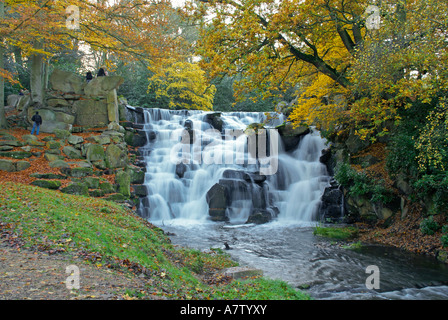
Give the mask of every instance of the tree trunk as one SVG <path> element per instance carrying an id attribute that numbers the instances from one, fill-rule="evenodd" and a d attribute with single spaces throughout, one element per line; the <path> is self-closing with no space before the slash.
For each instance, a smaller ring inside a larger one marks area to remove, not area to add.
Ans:
<path id="1" fill-rule="evenodd" d="M 5 109 L 5 102 L 4 85 L 4 81 L 3 77 L 0 77 L 0 128 L 7 128 L 8 125 L 6 120 Z M 0 41 L 0 69 L 4 69 L 4 48 L 2 45 L 3 42 L 1 38 Z M 4 12 L 4 0 L 0 0 L 0 20 L 4 19 L 5 10 Z"/>
<path id="2" fill-rule="evenodd" d="M 35 106 L 39 107 L 43 105 L 44 93 L 44 70 L 45 64 L 43 55 L 35 53 L 31 58 L 31 67 L 30 82 L 31 96 L 32 102 Z"/>

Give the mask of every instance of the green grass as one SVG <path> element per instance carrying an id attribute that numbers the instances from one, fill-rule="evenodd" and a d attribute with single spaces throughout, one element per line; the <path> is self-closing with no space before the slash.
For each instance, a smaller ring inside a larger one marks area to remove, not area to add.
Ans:
<path id="1" fill-rule="evenodd" d="M 317 226 L 313 228 L 313 234 L 316 235 L 325 237 L 333 239 L 344 240 L 352 239 L 352 238 L 356 237 L 358 233 L 358 229 L 354 227 L 325 227 Z"/>
<path id="2" fill-rule="evenodd" d="M 116 203 L 96 198 L 71 195 L 41 188 L 7 182 L 0 185 L 0 231 L 15 236 L 24 247 L 42 250 L 52 253 L 64 254 L 70 252 L 78 255 L 101 268 L 132 268 L 136 270 L 144 270 L 153 280 L 146 294 L 159 294 L 171 299 L 308 299 L 305 295 L 282 282 L 259 278 L 242 281 L 232 281 L 223 285 L 209 285 L 201 280 L 201 276 L 208 275 L 218 270 L 237 265 L 230 257 L 221 250 L 212 250 L 205 252 L 173 246 L 160 228 L 155 227 L 126 208 Z M 143 293 L 134 293 L 139 298 L 145 298 Z"/>

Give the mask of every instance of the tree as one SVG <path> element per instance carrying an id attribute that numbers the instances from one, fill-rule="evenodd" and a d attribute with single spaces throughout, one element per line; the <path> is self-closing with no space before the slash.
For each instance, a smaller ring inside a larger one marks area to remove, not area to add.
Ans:
<path id="1" fill-rule="evenodd" d="M 194 63 L 175 61 L 161 67 L 152 68 L 154 75 L 149 79 L 150 83 L 150 90 L 155 92 L 157 98 L 162 100 L 162 104 L 166 104 L 169 109 L 186 109 L 209 110 L 213 110 L 213 100 L 216 89 L 214 85 L 209 85 L 204 77 L 204 73 L 198 65 Z"/>
<path id="2" fill-rule="evenodd" d="M 115 1 L 63 0 L 56 1 L 50 0 L 27 1 L 23 0 L 7 0 L 5 18 L 0 26 L 0 36 L 7 45 L 19 48 L 24 56 L 29 57 L 31 64 L 31 89 L 34 103 L 42 103 L 42 93 L 45 86 L 45 75 L 48 71 L 48 59 L 54 55 L 66 49 L 71 49 L 75 45 L 79 44 L 97 51 L 101 50 L 106 53 L 113 52 L 115 56 L 124 59 L 139 59 L 149 61 L 158 61 L 181 52 L 183 47 L 179 43 L 180 39 L 166 17 L 173 11 L 169 1 L 163 0 L 119 0 Z"/>
<path id="3" fill-rule="evenodd" d="M 188 2 L 185 10 L 190 18 L 199 20 L 201 31 L 198 52 L 203 59 L 200 64 L 214 77 L 243 73 L 243 80 L 236 84 L 235 94 L 242 97 L 242 92 L 257 89 L 268 96 L 280 89 L 285 90 L 295 86 L 299 88 L 296 106 L 289 118 L 296 124 L 304 122 L 329 130 L 337 127 L 344 122 L 357 125 L 359 134 L 363 137 L 375 132 L 383 135 L 384 121 L 396 120 L 396 109 L 415 99 L 427 99 L 440 88 L 445 88 L 445 66 L 446 52 L 447 2 L 434 0 L 376 1 L 380 29 L 366 28 L 366 21 L 372 17 L 368 9 L 372 2 L 361 0 L 289 0 L 283 1 L 261 0 L 201 0 Z"/>

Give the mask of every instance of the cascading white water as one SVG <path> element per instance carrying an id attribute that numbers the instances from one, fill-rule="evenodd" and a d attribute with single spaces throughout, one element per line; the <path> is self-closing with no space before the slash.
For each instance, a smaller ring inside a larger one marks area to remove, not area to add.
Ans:
<path id="1" fill-rule="evenodd" d="M 267 175 L 263 184 L 249 183 L 249 187 L 243 187 L 243 180 L 231 175 L 242 171 L 253 172 L 259 171 L 261 165 L 255 161 L 248 147 L 248 137 L 244 134 L 230 138 L 225 135 L 230 130 L 245 130 L 249 124 L 266 121 L 265 113 L 240 112 L 222 113 L 220 117 L 222 121 L 222 133 L 214 129 L 205 117 L 211 113 L 199 111 L 178 111 L 158 109 L 145 109 L 145 128 L 150 142 L 142 149 L 146 163 L 145 184 L 148 190 L 148 195 L 140 209 L 140 214 L 154 223 L 176 219 L 181 220 L 205 221 L 209 219 L 209 207 L 206 197 L 208 191 L 217 183 L 226 183 L 230 188 L 230 202 L 226 212 L 231 223 L 245 223 L 253 210 L 254 203 L 266 205 L 266 209 L 271 210 L 278 221 L 297 222 L 309 222 L 315 220 L 321 196 L 330 179 L 323 164 L 319 160 L 326 141 L 320 137 L 319 133 L 314 131 L 304 136 L 296 149 L 286 153 L 279 138 L 278 155 L 275 159 L 278 164 L 275 174 Z M 180 139 L 189 125 L 195 139 L 193 143 L 178 144 Z M 270 120 L 269 126 L 273 127 L 284 122 L 284 117 Z M 177 155 L 178 165 L 173 159 L 173 155 Z M 272 158 L 274 153 L 270 150 Z"/>

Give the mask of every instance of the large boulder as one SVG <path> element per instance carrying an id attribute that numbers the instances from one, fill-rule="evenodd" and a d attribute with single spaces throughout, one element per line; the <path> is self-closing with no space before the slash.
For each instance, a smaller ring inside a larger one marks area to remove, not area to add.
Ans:
<path id="1" fill-rule="evenodd" d="M 82 152 L 77 149 L 73 147 L 69 146 L 65 146 L 62 150 L 62 151 L 68 158 L 73 159 L 81 159 L 83 158 L 81 153 Z"/>
<path id="2" fill-rule="evenodd" d="M 89 144 L 86 148 L 86 156 L 87 160 L 91 162 L 100 161 L 105 159 L 105 154 L 104 149 L 102 145 L 94 144 Z"/>
<path id="3" fill-rule="evenodd" d="M 94 97 L 107 97 L 111 90 L 118 89 L 118 87 L 124 82 L 124 78 L 117 76 L 107 76 L 105 77 L 99 77 L 95 78 L 91 81 L 85 86 L 84 91 L 87 96 Z"/>
<path id="4" fill-rule="evenodd" d="M 126 167 L 128 163 L 128 159 L 127 152 L 123 150 L 119 147 L 116 145 L 111 145 L 107 146 L 105 157 L 106 165 L 107 167 L 112 169 L 117 168 L 122 168 Z"/>
<path id="5" fill-rule="evenodd" d="M 225 187 L 219 184 L 214 184 L 211 188 L 206 195 L 206 200 L 208 204 L 209 208 L 209 215 L 212 221 L 226 221 L 229 219 L 226 215 L 227 201 L 228 203 L 227 197 L 228 198 L 227 192 Z"/>
<path id="6" fill-rule="evenodd" d="M 283 143 L 286 151 L 289 151 L 295 149 L 299 143 L 302 137 L 310 132 L 309 126 L 302 126 L 294 127 L 292 123 L 287 122 L 277 127 L 276 127 Z"/>
<path id="7" fill-rule="evenodd" d="M 127 198 L 129 198 L 131 194 L 130 189 L 130 183 L 131 179 L 129 173 L 123 170 L 120 171 L 116 173 L 116 182 L 118 186 L 118 193 L 120 193 Z"/>
<path id="8" fill-rule="evenodd" d="M 82 100 L 78 100 L 73 103 L 73 108 L 76 112 L 76 118 L 74 124 L 85 127 L 104 127 L 108 125 L 109 119 L 106 100 L 102 99 L 101 100 L 93 99 L 84 99 Z"/>
<path id="9" fill-rule="evenodd" d="M 83 79 L 79 76 L 73 73 L 57 69 L 55 69 L 51 75 L 49 79 L 50 86 L 53 90 L 62 92 L 63 93 L 73 93 L 78 94 L 82 93 L 84 83 Z"/>

